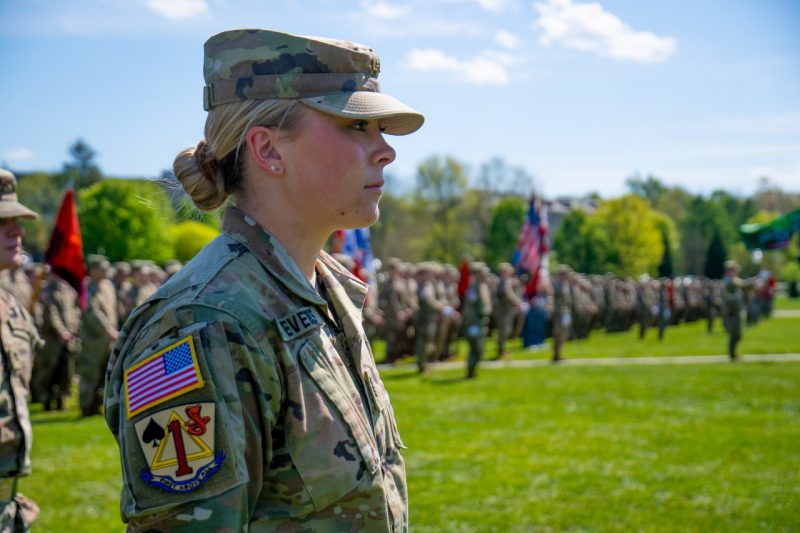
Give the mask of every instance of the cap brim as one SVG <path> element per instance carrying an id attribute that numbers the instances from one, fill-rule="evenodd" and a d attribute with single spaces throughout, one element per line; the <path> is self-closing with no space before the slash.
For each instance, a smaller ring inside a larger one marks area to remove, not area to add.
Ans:
<path id="1" fill-rule="evenodd" d="M 393 135 L 407 135 L 419 129 L 425 120 L 423 115 L 395 98 L 383 93 L 364 91 L 355 91 L 321 96 L 302 98 L 301 102 L 308 106 L 324 113 L 345 118 L 352 118 L 368 120 L 379 120 L 386 133 Z"/>
<path id="2" fill-rule="evenodd" d="M 39 218 L 38 214 L 17 201 L 2 201 L 0 204 L 0 218 Z"/>

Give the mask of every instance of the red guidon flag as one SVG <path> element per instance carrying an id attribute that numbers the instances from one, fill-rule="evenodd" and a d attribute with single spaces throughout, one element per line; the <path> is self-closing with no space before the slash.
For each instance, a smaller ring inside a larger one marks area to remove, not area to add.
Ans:
<path id="1" fill-rule="evenodd" d="M 87 295 L 84 284 L 84 279 L 86 275 L 86 268 L 83 255 L 81 234 L 77 215 L 77 211 L 73 189 L 67 189 L 62 200 L 47 250 L 44 256 L 44 262 L 51 266 L 51 270 L 67 282 L 77 291 L 81 308 L 85 310 L 87 302 Z"/>

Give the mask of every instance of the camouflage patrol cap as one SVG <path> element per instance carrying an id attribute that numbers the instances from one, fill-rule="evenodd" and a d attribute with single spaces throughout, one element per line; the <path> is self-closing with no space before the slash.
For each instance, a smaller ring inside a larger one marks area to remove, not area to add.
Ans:
<path id="1" fill-rule="evenodd" d="M 101 267 L 106 269 L 110 267 L 110 262 L 106 256 L 99 254 L 90 254 L 87 258 L 87 264 L 91 267 Z"/>
<path id="2" fill-rule="evenodd" d="M 116 272 L 120 274 L 125 276 L 130 275 L 131 271 L 131 267 L 129 263 L 124 261 L 119 261 L 114 263 L 114 268 Z"/>
<path id="3" fill-rule="evenodd" d="M 269 30 L 243 29 L 222 32 L 210 38 L 205 44 L 204 76 L 206 84 L 204 91 L 204 108 L 208 111 L 221 104 L 262 99 L 297 99 L 306 105 L 324 113 L 340 117 L 370 120 L 379 120 L 387 133 L 397 135 L 409 134 L 420 128 L 424 121 L 423 115 L 396 99 L 381 92 L 377 79 L 380 69 L 379 57 L 372 49 L 360 44 L 327 38 L 292 35 Z"/>
<path id="4" fill-rule="evenodd" d="M 724 268 L 725 270 L 732 269 L 737 271 L 741 270 L 741 268 L 738 262 L 734 260 L 726 260 L 724 264 Z"/>
<path id="5" fill-rule="evenodd" d="M 19 202 L 16 193 L 17 180 L 14 174 L 9 171 L 4 169 L 0 169 L 0 218 L 15 218 L 19 217 L 30 218 L 38 218 L 39 215 Z"/>

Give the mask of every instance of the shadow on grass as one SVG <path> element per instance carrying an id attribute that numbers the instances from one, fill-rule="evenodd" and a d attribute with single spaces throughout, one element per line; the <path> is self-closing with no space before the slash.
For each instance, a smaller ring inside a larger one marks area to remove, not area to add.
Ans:
<path id="1" fill-rule="evenodd" d="M 465 376 L 461 376 L 457 377 L 453 377 L 441 379 L 433 379 L 429 381 L 433 385 L 442 386 L 453 385 L 459 383 L 469 381 Z"/>
<path id="2" fill-rule="evenodd" d="M 416 369 L 412 371 L 407 371 L 401 372 L 397 371 L 393 371 L 381 374 L 381 379 L 384 381 L 393 381 L 404 380 L 417 377 L 420 375 Z"/>
<path id="3" fill-rule="evenodd" d="M 34 425 L 43 425 L 67 422 L 76 422 L 84 420 L 79 413 L 70 411 L 58 412 L 51 412 L 40 411 L 40 412 L 31 414 L 31 420 Z"/>

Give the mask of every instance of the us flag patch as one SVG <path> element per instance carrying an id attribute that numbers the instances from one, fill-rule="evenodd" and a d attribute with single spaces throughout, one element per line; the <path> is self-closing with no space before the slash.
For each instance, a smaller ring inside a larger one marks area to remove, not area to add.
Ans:
<path id="1" fill-rule="evenodd" d="M 203 383 L 192 338 L 188 336 L 158 352 L 125 371 L 124 381 L 127 403 L 126 407 L 128 419 L 147 409 L 188 392 L 202 387 Z"/>

